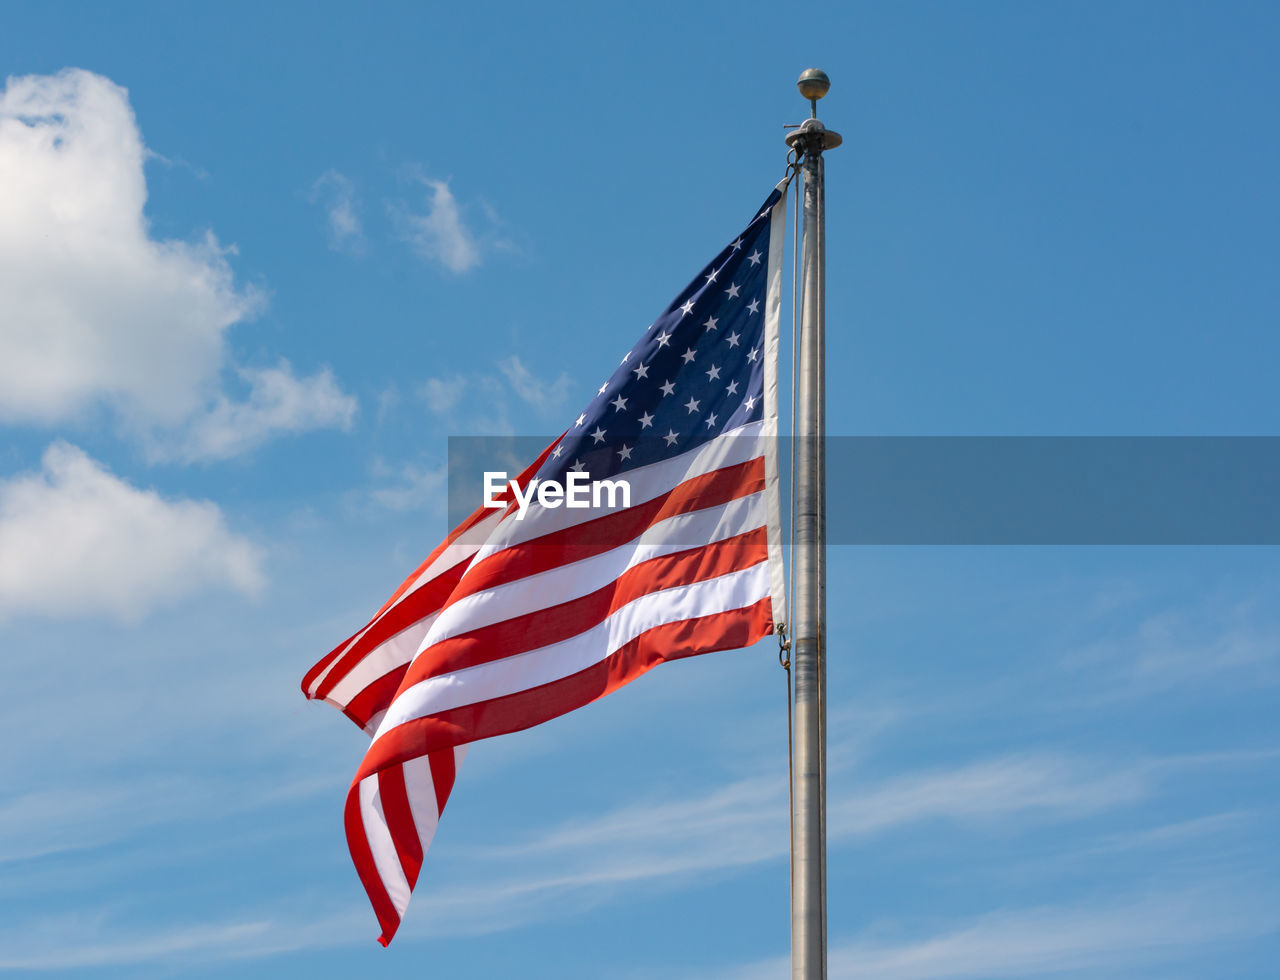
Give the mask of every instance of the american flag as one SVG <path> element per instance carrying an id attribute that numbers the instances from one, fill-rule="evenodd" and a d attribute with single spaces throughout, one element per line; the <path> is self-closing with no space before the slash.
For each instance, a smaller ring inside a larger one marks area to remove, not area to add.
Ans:
<path id="1" fill-rule="evenodd" d="M 373 738 L 346 799 L 345 822 L 350 852 L 388 944 L 400 924 L 466 747 L 477 740 L 530 727 L 597 699 L 665 661 L 750 645 L 773 631 L 784 610 L 776 447 L 777 357 L 785 180 L 741 233 L 725 246 L 650 326 L 568 428 L 515 480 L 522 489 L 535 480 L 565 483 L 572 472 L 630 484 L 629 507 L 580 510 L 532 504 L 520 519 L 514 507 L 475 510 L 406 580 L 366 626 L 312 667 L 301 684 L 306 697 L 333 703 Z"/>

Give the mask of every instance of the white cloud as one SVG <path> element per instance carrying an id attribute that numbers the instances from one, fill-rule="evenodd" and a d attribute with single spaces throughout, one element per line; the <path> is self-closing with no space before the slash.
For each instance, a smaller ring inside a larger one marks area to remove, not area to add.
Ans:
<path id="1" fill-rule="evenodd" d="M 383 425 L 396 408 L 400 401 L 400 390 L 393 382 L 383 389 L 378 395 L 377 404 L 376 421 L 379 426 Z"/>
<path id="2" fill-rule="evenodd" d="M 432 412 L 453 423 L 462 422 L 467 431 L 492 435 L 510 434 L 515 431 L 511 421 L 513 417 L 524 417 L 527 424 L 528 411 L 522 410 L 513 413 L 509 404 L 512 393 L 534 411 L 539 418 L 562 424 L 561 412 L 572 387 L 572 379 L 563 371 L 553 382 L 535 376 L 517 355 L 512 355 L 496 363 L 498 374 L 480 373 L 442 378 L 430 378 L 418 386 L 417 392 Z M 459 411 L 465 402 L 465 411 Z"/>
<path id="3" fill-rule="evenodd" d="M 430 262 L 437 262 L 456 274 L 464 273 L 480 264 L 481 254 L 476 236 L 464 223 L 458 203 L 446 182 L 420 176 L 416 178 L 429 190 L 426 212 L 414 212 L 403 206 L 393 207 L 392 213 L 400 222 L 404 238 L 421 258 Z"/>
<path id="4" fill-rule="evenodd" d="M 125 90 L 102 76 L 71 68 L 56 75 L 9 78 L 0 94 L 0 422 L 52 425 L 76 419 L 105 405 L 130 433 L 171 443 L 194 424 L 194 455 L 224 455 L 234 447 L 250 448 L 269 433 L 346 423 L 350 416 L 330 374 L 302 380 L 263 372 L 246 407 L 232 405 L 220 388 L 227 359 L 226 332 L 262 307 L 262 293 L 236 283 L 224 249 L 211 231 L 194 243 L 152 238 L 144 210 L 147 194 L 144 165 L 149 156 Z M 260 388 L 279 405 L 265 406 L 256 400 Z M 250 437 L 228 436 L 229 425 Z"/>
<path id="5" fill-rule="evenodd" d="M 79 449 L 59 441 L 45 450 L 41 472 L 21 475 L 0 483 L 0 620 L 22 614 L 55 617 L 103 613 L 126 621 L 138 618 L 156 606 L 208 588 L 228 588 L 250 595 L 264 587 L 263 555 L 256 545 L 229 530 L 220 509 L 209 501 L 167 500 L 152 490 L 139 489 L 113 475 Z"/>
<path id="6" fill-rule="evenodd" d="M 208 413 L 194 420 L 176 448 L 158 450 L 159 455 L 180 457 L 189 461 L 229 458 L 256 447 L 278 433 L 296 433 L 318 428 L 333 427 L 349 430 L 357 408 L 356 399 L 342 392 L 328 368 L 306 378 L 296 378 L 288 361 L 283 361 L 275 368 L 241 369 L 239 373 L 250 386 L 248 400 L 238 402 L 221 395 Z"/>
<path id="7" fill-rule="evenodd" d="M 554 410 L 563 404 L 572 386 L 572 381 L 567 373 L 562 372 L 554 382 L 548 383 L 534 376 L 515 354 L 498 363 L 499 368 L 511 387 L 520 398 L 532 407 L 543 413 Z"/>
<path id="8" fill-rule="evenodd" d="M 78 69 L 56 75 L 10 78 L 0 98 L 0 358 L 0 420 L 51 423 L 70 419 L 98 401 L 110 404 L 129 420 L 144 425 L 177 423 L 198 409 L 213 389 L 223 357 L 223 332 L 252 313 L 259 301 L 255 292 L 237 287 L 224 252 L 212 234 L 196 244 L 151 239 L 144 213 L 146 151 L 125 90 L 105 78 Z"/>
<path id="9" fill-rule="evenodd" d="M 456 376 L 451 379 L 429 378 L 419 386 L 418 392 L 433 412 L 443 415 L 448 414 L 456 407 L 467 385 L 466 377 Z"/>
<path id="10" fill-rule="evenodd" d="M 370 496 L 374 503 L 383 508 L 397 512 L 404 512 L 429 507 L 433 510 L 443 513 L 446 494 L 448 474 L 446 466 L 426 466 L 409 463 L 402 467 L 391 484 L 370 491 Z"/>
<path id="11" fill-rule="evenodd" d="M 357 254 L 364 251 L 366 243 L 354 186 L 351 180 L 342 174 L 332 169 L 320 176 L 312 186 L 310 198 L 312 202 L 321 202 L 326 211 L 331 249 Z"/>

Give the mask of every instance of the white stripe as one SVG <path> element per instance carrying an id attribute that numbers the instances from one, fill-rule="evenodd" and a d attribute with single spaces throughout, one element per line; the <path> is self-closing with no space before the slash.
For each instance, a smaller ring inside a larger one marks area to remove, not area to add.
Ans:
<path id="1" fill-rule="evenodd" d="M 397 913 L 402 917 L 408 904 L 410 889 L 388 828 L 379 793 L 377 774 L 362 779 L 359 786 L 359 802 L 364 831 L 379 876 Z"/>
<path id="2" fill-rule="evenodd" d="M 445 548 L 400 596 L 396 601 L 380 613 L 343 647 L 341 653 L 316 677 L 308 693 L 313 697 L 346 654 L 361 641 L 364 637 L 380 620 L 417 591 L 444 573 L 451 570 L 459 564 L 470 560 L 483 542 L 481 535 L 488 536 L 497 525 L 501 514 L 495 514 L 481 521 L 470 531 L 466 532 L 467 541 L 461 544 L 457 541 Z M 344 701 L 332 693 L 324 700 L 345 708 L 353 696 Z M 353 671 L 364 659 L 344 668 L 348 672 Z M 385 670 L 370 680 L 375 680 L 384 674 Z"/>
<path id="3" fill-rule="evenodd" d="M 368 686 L 394 670 L 410 662 L 439 615 L 437 611 L 414 623 L 373 649 L 361 660 L 337 683 L 323 700 L 344 708 Z"/>
<path id="4" fill-rule="evenodd" d="M 763 423 L 758 420 L 720 434 L 703 445 L 676 456 L 625 472 L 612 478 L 629 483 L 631 506 L 635 507 L 667 493 L 686 480 L 726 467 L 742 463 L 762 455 L 761 435 Z M 620 511 L 601 508 L 570 509 L 566 507 L 544 508 L 535 501 L 528 506 L 523 520 L 517 519 L 515 511 L 508 515 L 477 555 L 472 567 L 498 551 L 540 536 L 561 530 Z"/>
<path id="5" fill-rule="evenodd" d="M 675 516 L 652 526 L 635 541 L 603 553 L 484 590 L 455 602 L 442 612 L 437 623 L 423 641 L 422 650 L 451 637 L 546 608 L 552 596 L 557 604 L 588 595 L 644 561 L 710 544 L 765 525 L 766 517 L 765 494 L 760 492 L 718 506 Z"/>
<path id="6" fill-rule="evenodd" d="M 402 763 L 407 797 L 424 856 L 428 851 L 438 824 L 440 809 L 436 796 L 429 755 L 424 755 Z"/>
<path id="7" fill-rule="evenodd" d="M 789 173 L 776 187 L 782 194 L 771 215 L 771 220 L 765 307 L 763 436 L 766 462 L 766 489 L 769 500 L 769 522 L 768 535 L 771 575 L 771 598 L 775 625 L 786 617 L 786 575 L 783 557 L 778 448 L 778 371 L 783 259 L 786 230 L 787 192 L 791 177 Z"/>
<path id="8" fill-rule="evenodd" d="M 441 574 L 473 556 L 483 541 L 487 539 L 501 519 L 501 512 L 495 511 L 485 517 L 446 547 L 437 558 L 415 581 L 409 592 L 415 591 Z"/>
<path id="9" fill-rule="evenodd" d="M 768 561 L 716 578 L 645 595 L 620 608 L 596 626 L 565 641 L 422 681 L 400 692 L 378 728 L 374 741 L 404 722 L 462 706 L 515 693 L 570 676 L 602 660 L 644 632 L 656 626 L 746 607 L 771 594 Z"/>

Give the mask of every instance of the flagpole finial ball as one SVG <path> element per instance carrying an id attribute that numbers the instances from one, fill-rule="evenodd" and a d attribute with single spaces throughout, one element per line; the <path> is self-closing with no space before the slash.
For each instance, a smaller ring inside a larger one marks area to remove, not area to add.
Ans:
<path id="1" fill-rule="evenodd" d="M 810 69 L 803 71 L 797 82 L 797 87 L 804 98 L 815 101 L 824 97 L 830 88 L 830 81 L 826 73 L 818 69 Z"/>

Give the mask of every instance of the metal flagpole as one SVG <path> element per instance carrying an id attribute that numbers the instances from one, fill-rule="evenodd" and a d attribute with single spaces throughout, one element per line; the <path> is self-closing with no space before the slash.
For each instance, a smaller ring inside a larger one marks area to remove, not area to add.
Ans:
<path id="1" fill-rule="evenodd" d="M 797 87 L 811 103 L 812 116 L 786 137 L 786 143 L 798 152 L 803 176 L 803 233 L 800 257 L 801 316 L 796 417 L 793 552 L 795 579 L 791 632 L 794 685 L 795 738 L 794 753 L 791 934 L 792 980 L 826 980 L 826 817 L 825 524 L 825 377 L 824 372 L 825 240 L 823 151 L 841 145 L 841 136 L 826 129 L 816 116 L 817 101 L 827 93 L 831 82 L 823 71 L 810 69 L 801 74 Z"/>

